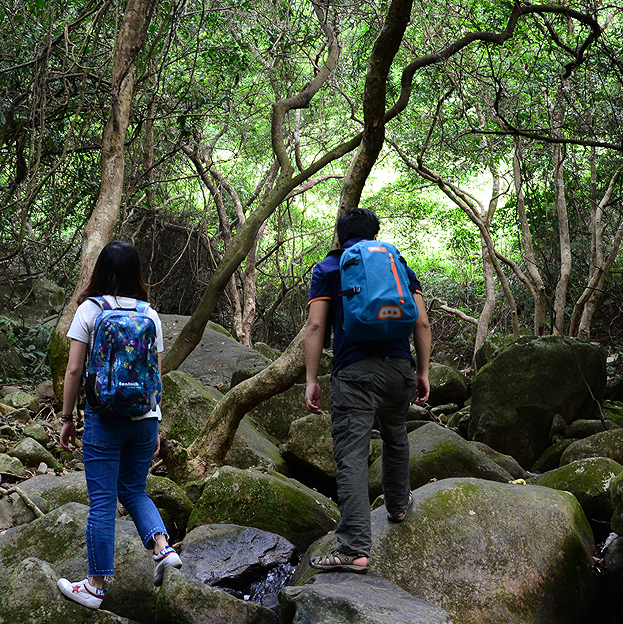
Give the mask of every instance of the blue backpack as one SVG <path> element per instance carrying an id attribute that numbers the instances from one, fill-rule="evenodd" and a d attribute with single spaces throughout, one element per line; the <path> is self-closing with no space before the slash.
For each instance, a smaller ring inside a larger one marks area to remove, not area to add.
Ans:
<path id="1" fill-rule="evenodd" d="M 140 416 L 155 408 L 161 398 L 161 380 L 158 367 L 155 322 L 146 314 L 149 304 L 138 300 L 135 309 L 113 309 L 103 296 L 89 299 L 99 305 L 102 310 L 94 322 L 94 342 L 88 366 L 85 387 L 86 400 L 91 410 L 100 415 Z"/>
<path id="2" fill-rule="evenodd" d="M 374 240 L 363 240 L 346 249 L 340 258 L 340 269 L 344 322 L 343 327 L 348 338 L 353 341 L 392 340 L 408 338 L 412 332 L 418 316 L 418 311 L 413 297 L 405 262 L 400 253 L 394 245 Z"/>

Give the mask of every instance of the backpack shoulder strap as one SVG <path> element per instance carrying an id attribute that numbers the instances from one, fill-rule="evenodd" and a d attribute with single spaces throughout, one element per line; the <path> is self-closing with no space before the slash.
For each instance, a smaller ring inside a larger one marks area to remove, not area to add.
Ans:
<path id="1" fill-rule="evenodd" d="M 151 305 L 147 302 L 139 300 L 137 300 L 136 306 L 136 310 L 137 312 L 145 314 L 150 306 Z"/>
<path id="2" fill-rule="evenodd" d="M 96 304 L 103 310 L 112 310 L 112 306 L 109 303 L 103 296 L 98 296 L 100 297 L 89 297 L 88 300 Z"/>

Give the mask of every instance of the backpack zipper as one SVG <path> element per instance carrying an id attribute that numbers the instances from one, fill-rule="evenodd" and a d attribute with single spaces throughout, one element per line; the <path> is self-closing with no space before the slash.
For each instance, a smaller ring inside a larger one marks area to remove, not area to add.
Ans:
<path id="1" fill-rule="evenodd" d="M 398 274 L 392 253 L 391 252 L 388 254 L 390 262 L 390 267 L 395 279 L 398 291 L 399 296 L 403 298 L 403 291 L 400 282 Z"/>

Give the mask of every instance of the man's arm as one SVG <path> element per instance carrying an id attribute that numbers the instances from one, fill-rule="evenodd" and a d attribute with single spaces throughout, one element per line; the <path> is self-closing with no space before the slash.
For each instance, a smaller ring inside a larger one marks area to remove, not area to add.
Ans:
<path id="1" fill-rule="evenodd" d="M 318 370 L 323 348 L 326 327 L 330 306 L 330 300 L 316 300 L 309 305 L 309 313 L 305 335 L 306 392 L 305 399 L 308 410 L 316 414 L 321 414 L 321 392 L 318 383 Z"/>
<path id="2" fill-rule="evenodd" d="M 429 373 L 429 369 L 431 346 L 431 330 L 423 298 L 420 293 L 415 293 L 414 297 L 418 310 L 418 318 L 414 327 L 413 337 L 416 354 L 417 390 L 417 395 L 416 403 L 420 405 L 426 403 L 428 399 L 430 391 L 430 386 L 428 377 Z"/>

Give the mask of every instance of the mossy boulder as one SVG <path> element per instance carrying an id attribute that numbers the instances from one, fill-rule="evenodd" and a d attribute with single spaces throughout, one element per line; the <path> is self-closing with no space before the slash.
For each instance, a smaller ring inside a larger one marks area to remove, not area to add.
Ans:
<path id="1" fill-rule="evenodd" d="M 59 463 L 51 453 L 33 438 L 26 437 L 12 447 L 8 452 L 8 454 L 19 459 L 25 466 L 38 467 L 42 461 L 47 465 L 56 469 L 62 468 Z"/>
<path id="2" fill-rule="evenodd" d="M 605 418 L 614 422 L 623 428 L 623 403 L 616 401 L 603 401 L 602 407 L 604 414 Z"/>
<path id="3" fill-rule="evenodd" d="M 617 475 L 623 471 L 623 466 L 611 459 L 600 457 L 579 460 L 532 478 L 529 483 L 570 492 L 577 498 L 587 517 L 591 520 L 609 522 L 613 512 L 611 501 L 610 486 Z"/>
<path id="4" fill-rule="evenodd" d="M 13 480 L 25 478 L 27 474 L 23 464 L 17 457 L 13 457 L 4 453 L 0 453 L 0 474 L 4 480 Z"/>
<path id="5" fill-rule="evenodd" d="M 613 480 L 610 486 L 611 503 L 612 507 L 611 530 L 619 535 L 623 535 L 623 473 L 619 473 Z"/>
<path id="6" fill-rule="evenodd" d="M 171 480 L 164 477 L 151 475 L 147 477 L 146 491 L 158 509 L 163 511 L 173 524 L 173 527 L 167 527 L 172 538 L 183 537 L 186 532 L 187 523 L 193 508 L 193 504 L 180 486 Z"/>
<path id="7" fill-rule="evenodd" d="M 368 566 L 371 571 L 400 586 L 415 597 L 440 606 L 449 614 L 453 622 L 464 624 L 574 624 L 589 612 L 596 599 L 596 580 L 591 570 L 594 544 L 591 528 L 577 500 L 569 493 L 537 486 L 511 485 L 469 478 L 443 480 L 425 485 L 413 492 L 414 502 L 403 523 L 396 525 L 387 522 L 384 508 L 372 512 L 372 550 Z M 308 578 L 312 571 L 307 562 L 309 557 L 327 552 L 336 541 L 332 534 L 317 542 L 307 551 L 292 581 L 297 584 Z"/>
<path id="8" fill-rule="evenodd" d="M 331 433 L 331 418 L 329 414 L 310 414 L 293 422 L 290 428 L 287 442 L 284 449 L 284 457 L 290 464 L 299 468 L 326 481 L 334 481 L 336 474 L 336 465 L 333 455 L 333 443 Z"/>
<path id="9" fill-rule="evenodd" d="M 177 440 L 187 447 L 192 443 L 202 430 L 210 413 L 223 395 L 216 390 L 204 386 L 188 373 L 177 370 L 170 372 L 163 376 L 162 406 L 162 421 L 160 425 L 162 431 L 166 433 L 168 438 Z"/>
<path id="10" fill-rule="evenodd" d="M 259 467 L 277 471 L 285 475 L 289 475 L 289 469 L 276 444 L 277 441 L 247 415 L 241 421 L 234 437 L 233 442 L 223 462 L 224 464 L 243 469 L 254 467 Z"/>
<path id="11" fill-rule="evenodd" d="M 513 481 L 513 476 L 455 432 L 433 423 L 428 423 L 409 434 L 410 460 L 410 488 L 415 489 L 427 483 L 432 479 L 440 479 L 470 476 L 502 482 Z M 382 493 L 382 458 L 378 458 L 369 468 L 369 489 L 371 501 Z"/>
<path id="12" fill-rule="evenodd" d="M 565 438 L 569 438 L 582 439 L 601 432 L 613 429 L 620 428 L 616 423 L 610 420 L 606 420 L 603 422 L 597 419 L 578 419 L 566 427 L 564 431 Z"/>
<path id="13" fill-rule="evenodd" d="M 49 440 L 47 431 L 45 427 L 40 423 L 35 422 L 31 424 L 24 427 L 23 432 L 24 435 L 32 438 L 37 441 L 40 445 L 45 446 Z"/>
<path id="14" fill-rule="evenodd" d="M 69 503 L 30 523 L 9 529 L 0 534 L 0 596 L 4 596 L 8 589 L 10 573 L 26 558 L 33 557 L 46 561 L 54 567 L 60 576 L 71 579 L 83 579 L 87 574 L 87 556 L 85 538 L 85 531 L 89 507 L 76 503 Z M 156 598 L 156 590 L 153 585 L 153 562 L 150 551 L 144 548 L 133 523 L 125 520 L 115 520 L 115 582 L 106 598 L 106 609 L 140 623 L 153 624 Z"/>
<path id="15" fill-rule="evenodd" d="M 470 421 L 468 431 L 469 438 L 486 443 L 491 448 L 512 456 L 526 469 L 532 466 L 550 444 L 550 430 L 555 414 L 560 414 L 568 424 L 579 418 L 591 417 L 603 394 L 606 381 L 605 351 L 599 344 L 558 336 L 541 337 L 526 337 L 497 352 L 473 379 Z"/>
<path id="16" fill-rule="evenodd" d="M 514 458 L 509 455 L 504 454 L 492 449 L 487 445 L 481 442 L 471 441 L 469 444 L 480 451 L 487 457 L 493 461 L 499 466 L 505 470 L 515 479 L 524 479 L 528 478 L 528 472 L 524 470 Z"/>
<path id="17" fill-rule="evenodd" d="M 567 448 L 577 440 L 574 439 L 563 439 L 556 442 L 546 449 L 536 462 L 535 462 L 529 471 L 536 473 L 543 473 L 555 469 L 560 466 L 560 462 L 562 455 Z"/>
<path id="18" fill-rule="evenodd" d="M 156 621 L 160 624 L 278 624 L 278 618 L 276 614 L 268 609 L 259 605 L 241 600 L 221 590 L 213 588 L 189 577 L 174 568 L 165 572 L 163 584 L 158 596 L 156 611 Z"/>
<path id="19" fill-rule="evenodd" d="M 20 391 L 12 393 L 4 397 L 2 402 L 7 405 L 16 409 L 26 408 L 30 412 L 34 414 L 38 413 L 40 409 L 40 403 L 37 397 L 29 393 L 20 390 Z"/>
<path id="20" fill-rule="evenodd" d="M 612 430 L 600 432 L 583 439 L 577 440 L 567 447 L 561 457 L 560 466 L 565 465 L 578 460 L 590 457 L 607 457 L 623 465 L 623 429 L 614 429 Z"/>
<path id="21" fill-rule="evenodd" d="M 201 496 L 191 514 L 188 526 L 189 531 L 202 524 L 224 523 L 255 527 L 284 537 L 302 550 L 320 536 L 335 528 L 339 515 L 336 505 L 329 499 L 315 491 L 278 473 L 255 470 L 242 470 L 224 465 L 220 470 L 207 479 Z"/>
<path id="22" fill-rule="evenodd" d="M 464 375 L 452 367 L 447 365 L 431 362 L 429 374 L 430 390 L 429 404 L 436 406 L 453 403 L 458 406 L 462 406 L 467 396 L 467 380 Z"/>
<path id="23" fill-rule="evenodd" d="M 499 350 L 507 347 L 516 340 L 512 334 L 503 335 L 495 334 L 488 338 L 485 342 L 476 352 L 474 358 L 474 363 L 476 371 L 482 368 L 493 356 Z"/>
<path id="24" fill-rule="evenodd" d="M 64 622 L 75 624 L 132 624 L 133 621 L 106 610 L 108 600 L 104 600 L 100 609 L 96 611 L 87 609 L 63 596 L 56 585 L 59 575 L 49 563 L 30 556 L 17 565 L 9 580 L 8 589 L 0 603 L 0 624 L 58 624 Z"/>
<path id="25" fill-rule="evenodd" d="M 281 443 L 286 442 L 291 424 L 296 420 L 308 414 L 305 404 L 305 384 L 295 384 L 290 389 L 263 402 L 249 412 L 249 416 L 264 428 L 267 432 Z M 322 408 L 325 413 L 330 414 L 330 375 L 319 377 L 322 396 Z"/>

